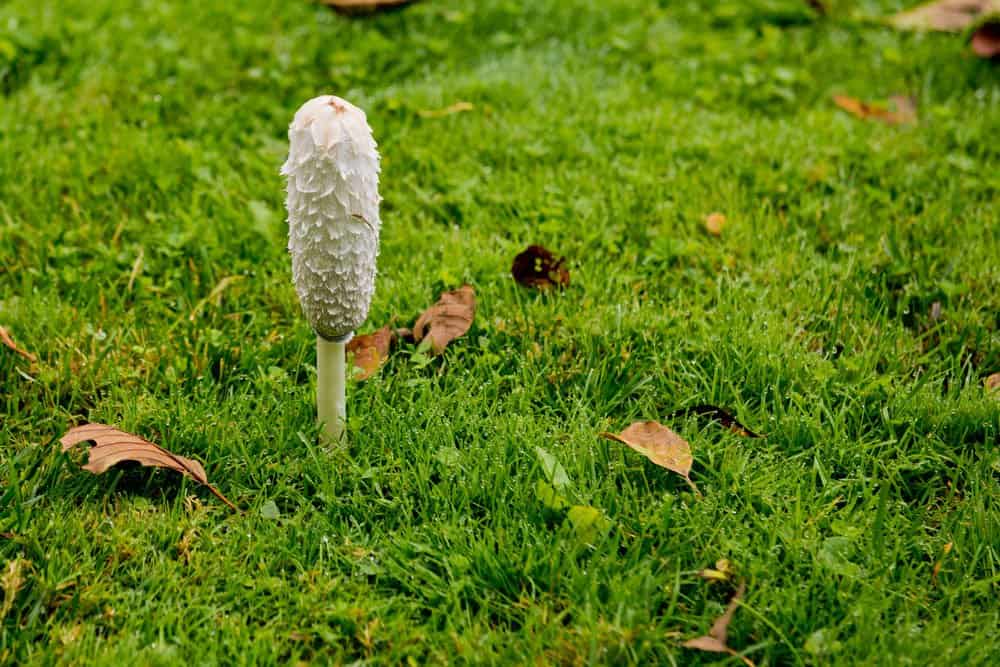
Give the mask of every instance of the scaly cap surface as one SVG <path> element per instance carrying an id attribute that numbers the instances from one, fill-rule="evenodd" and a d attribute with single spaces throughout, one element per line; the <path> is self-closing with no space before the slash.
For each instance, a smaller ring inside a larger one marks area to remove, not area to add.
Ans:
<path id="1" fill-rule="evenodd" d="M 281 173 L 287 177 L 288 246 L 292 259 L 293 280 L 304 312 L 314 330 L 326 339 L 338 339 L 348 336 L 366 320 L 374 290 L 380 226 L 378 185 L 380 169 L 377 147 L 363 110 L 335 96 L 321 96 L 308 101 L 297 111 L 289 129 L 290 151 Z"/>

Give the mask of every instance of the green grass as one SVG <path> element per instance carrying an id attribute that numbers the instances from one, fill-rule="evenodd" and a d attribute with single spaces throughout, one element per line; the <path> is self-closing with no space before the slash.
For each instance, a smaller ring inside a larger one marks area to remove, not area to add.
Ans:
<path id="1" fill-rule="evenodd" d="M 815 19 L 800 1 L 729 2 L 426 0 L 403 12 L 352 22 L 302 1 L 14 0 L 0 4 L 0 321 L 39 363 L 0 350 L 0 564 L 21 566 L 20 584 L 7 574 L 0 631 L 0 664 L 130 664 L 445 663 L 739 664 L 738 659 L 679 648 L 720 615 L 736 584 L 707 584 L 695 572 L 727 557 L 748 585 L 729 642 L 759 664 L 991 664 L 1000 651 L 1000 403 L 983 390 L 983 377 L 1000 370 L 1000 69 L 970 56 L 956 36 L 898 34 L 866 19 L 900 9 L 902 2 L 839 3 L 830 19 Z M 396 316 L 408 323 L 442 291 L 470 281 L 480 300 L 473 329 L 436 360 L 403 348 L 373 380 L 349 387 L 350 448 L 329 453 L 314 445 L 314 337 L 299 312 L 284 244 L 282 163 L 288 121 L 302 101 L 330 91 L 365 107 L 384 155 L 381 271 L 367 331 Z M 131 469 L 92 477 L 57 450 L 64 430 L 86 420 L 113 423 L 204 462 L 211 481 L 248 512 L 236 516 L 203 489 L 168 472 Z M 700 499 L 680 479 L 597 434 L 702 402 L 726 406 L 767 439 L 747 439 L 692 418 L 669 421 L 692 445 Z M 569 473 L 568 501 L 600 509 L 611 527 L 586 539 L 536 494 L 545 473 L 535 447 L 549 451 Z M 568 256 L 574 284 L 560 295 L 520 289 L 507 273 L 513 256 L 531 242 Z M 878 101 L 900 92 L 917 97 L 921 124 L 897 127 L 860 121 L 834 108 L 834 93 Z M 721 239 L 704 233 L 702 218 L 714 210 L 728 217 Z M 476 108 L 439 119 L 418 114 L 460 101 Z M 236 275 L 217 301 L 211 290 Z"/>

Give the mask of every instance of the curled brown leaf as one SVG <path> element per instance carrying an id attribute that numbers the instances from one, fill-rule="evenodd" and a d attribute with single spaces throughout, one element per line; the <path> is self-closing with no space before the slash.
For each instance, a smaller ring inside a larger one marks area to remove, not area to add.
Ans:
<path id="1" fill-rule="evenodd" d="M 740 655 L 727 645 L 728 628 L 746 590 L 745 582 L 741 582 L 725 611 L 713 624 L 708 635 L 689 640 L 683 643 L 683 647 L 709 652 L 726 653 L 735 657 L 739 657 L 748 667 L 754 667 L 754 663 L 750 659 Z"/>
<path id="2" fill-rule="evenodd" d="M 441 354 L 450 342 L 463 335 L 470 329 L 475 313 L 475 289 L 467 284 L 458 289 L 443 293 L 436 304 L 427 309 L 417 320 L 413 328 L 413 335 L 415 342 L 419 343 L 427 337 L 430 341 L 430 348 L 434 354 Z"/>
<path id="3" fill-rule="evenodd" d="M 161 447 L 137 436 L 103 424 L 93 423 L 71 428 L 60 440 L 64 452 L 83 442 L 91 441 L 95 443 L 88 453 L 88 461 L 82 468 L 94 474 L 100 474 L 122 462 L 135 462 L 145 466 L 169 469 L 180 473 L 203 485 L 218 498 L 233 510 L 239 511 L 237 507 L 209 483 L 204 469 L 198 461 L 176 455 Z"/>
<path id="4" fill-rule="evenodd" d="M 565 258 L 557 258 L 552 252 L 540 245 L 531 245 L 515 257 L 512 265 L 511 272 L 516 281 L 522 286 L 541 289 L 547 289 L 553 287 L 566 288 L 570 283 L 570 275 L 568 270 L 565 266 Z"/>
<path id="5" fill-rule="evenodd" d="M 690 476 L 693 459 L 689 443 L 667 427 L 655 421 L 634 422 L 619 434 L 601 432 L 601 436 L 624 444 L 647 457 L 653 463 L 682 476 L 695 492 L 701 495 Z"/>
<path id="6" fill-rule="evenodd" d="M 346 350 L 352 357 L 355 370 L 355 378 L 359 380 L 366 380 L 376 373 L 383 363 L 387 360 L 395 335 L 388 324 L 373 333 L 356 336 L 347 344 Z"/>

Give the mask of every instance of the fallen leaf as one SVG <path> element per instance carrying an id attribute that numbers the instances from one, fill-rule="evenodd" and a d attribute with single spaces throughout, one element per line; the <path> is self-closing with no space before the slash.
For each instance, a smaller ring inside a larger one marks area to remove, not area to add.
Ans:
<path id="1" fill-rule="evenodd" d="M 897 110 L 893 111 L 883 106 L 867 103 L 852 97 L 840 95 L 834 95 L 833 100 L 836 105 L 843 110 L 859 118 L 877 120 L 891 125 L 908 124 L 914 124 L 917 120 L 915 104 L 912 99 L 904 96 L 894 96 L 889 99 Z"/>
<path id="2" fill-rule="evenodd" d="M 745 583 L 741 582 L 725 611 L 713 624 L 708 635 L 689 640 L 683 643 L 683 647 L 709 652 L 726 653 L 735 657 L 739 657 L 748 667 L 754 667 L 754 663 L 744 656 L 740 655 L 727 645 L 728 628 L 741 599 L 745 592 Z"/>
<path id="3" fill-rule="evenodd" d="M 17 346 L 7 329 L 0 325 L 0 342 L 13 351 L 32 363 L 37 362 L 37 357 L 33 354 Z"/>
<path id="4" fill-rule="evenodd" d="M 714 212 L 704 217 L 704 223 L 706 231 L 713 236 L 720 237 L 726 221 L 726 216 L 723 214 L 718 212 Z"/>
<path id="5" fill-rule="evenodd" d="M 977 55 L 983 58 L 1000 58 L 1000 19 L 996 19 L 986 21 L 973 32 L 970 43 L 973 52 Z"/>
<path id="6" fill-rule="evenodd" d="M 420 343 L 425 337 L 429 338 L 431 348 L 434 354 L 441 354 L 449 343 L 467 332 L 471 326 L 475 311 L 475 292 L 473 286 L 465 284 L 459 289 L 443 293 L 436 304 L 424 312 L 414 324 L 413 335 L 415 342 Z"/>
<path id="7" fill-rule="evenodd" d="M 568 269 L 564 266 L 565 258 L 556 258 L 552 252 L 540 245 L 531 245 L 515 257 L 512 265 L 511 272 L 514 278 L 520 285 L 531 288 L 547 289 L 553 286 L 565 289 L 570 283 L 570 275 Z"/>
<path id="8" fill-rule="evenodd" d="M 411 3 L 415 0 L 320 0 L 321 3 L 342 14 L 351 16 L 369 14 L 381 11 L 401 8 L 406 5 Z"/>
<path id="9" fill-rule="evenodd" d="M 980 18 L 988 14 L 1000 11 L 1000 0 L 936 0 L 889 17 L 888 21 L 894 28 L 908 30 L 932 30 L 950 32 L 960 32 L 971 26 Z"/>
<path id="10" fill-rule="evenodd" d="M 442 109 L 430 110 L 418 110 L 417 115 L 423 118 L 438 118 L 472 110 L 475 108 L 473 104 L 464 101 L 460 101 Z"/>
<path id="11" fill-rule="evenodd" d="M 144 466 L 170 469 L 180 473 L 207 487 L 213 494 L 233 510 L 239 511 L 237 507 L 208 482 L 207 476 L 201 464 L 197 461 L 176 455 L 161 447 L 139 437 L 103 424 L 88 424 L 70 429 L 60 440 L 64 452 L 83 442 L 92 441 L 96 444 L 88 451 L 88 462 L 81 468 L 95 474 L 101 474 L 117 464 L 127 461 L 136 462 Z"/>
<path id="12" fill-rule="evenodd" d="M 985 379 L 984 384 L 987 392 L 996 392 L 1000 395 L 1000 372 L 992 374 Z"/>
<path id="13" fill-rule="evenodd" d="M 698 576 L 710 582 L 722 582 L 729 581 L 735 573 L 735 570 L 728 559 L 719 559 L 716 563 L 714 568 L 705 568 L 697 572 Z"/>
<path id="14" fill-rule="evenodd" d="M 739 435 L 751 438 L 757 438 L 766 437 L 752 431 L 737 420 L 732 414 L 720 407 L 708 404 L 701 404 L 679 409 L 666 416 L 668 420 L 678 416 L 692 415 L 710 420 L 718 421 L 722 426 Z"/>
<path id="15" fill-rule="evenodd" d="M 604 432 L 600 436 L 625 444 L 648 458 L 654 463 L 682 476 L 695 492 L 701 495 L 690 476 L 690 472 L 693 461 L 690 446 L 685 440 L 668 428 L 655 421 L 634 422 L 619 434 Z"/>
<path id="16" fill-rule="evenodd" d="M 352 355 L 355 370 L 354 377 L 359 380 L 366 380 L 376 373 L 383 363 L 387 360 L 394 336 L 391 327 L 387 325 L 370 334 L 355 336 L 346 346 L 346 352 Z"/>

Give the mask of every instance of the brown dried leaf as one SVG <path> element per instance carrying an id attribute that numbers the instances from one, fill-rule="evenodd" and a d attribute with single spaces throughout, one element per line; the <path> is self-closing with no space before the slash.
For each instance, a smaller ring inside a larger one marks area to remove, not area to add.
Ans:
<path id="1" fill-rule="evenodd" d="M 394 337 L 391 327 L 387 325 L 372 333 L 355 337 L 346 345 L 346 351 L 353 355 L 353 362 L 355 369 L 355 378 L 359 380 L 366 380 L 376 373 L 383 363 L 387 360 Z"/>
<path id="2" fill-rule="evenodd" d="M 749 667 L 753 667 L 754 663 L 745 656 L 741 656 L 727 645 L 728 628 L 741 599 L 745 592 L 745 582 L 741 582 L 723 615 L 716 619 L 708 635 L 689 640 L 683 643 L 684 647 L 703 651 L 723 653 L 738 657 Z"/>
<path id="3" fill-rule="evenodd" d="M 239 511 L 237 507 L 208 482 L 207 476 L 201 464 L 197 461 L 176 455 L 161 447 L 139 437 L 103 424 L 87 424 L 82 426 L 72 428 L 60 440 L 64 452 L 83 442 L 92 441 L 96 444 L 88 451 L 88 461 L 82 468 L 94 474 L 101 474 L 117 464 L 128 461 L 136 462 L 144 466 L 170 469 L 187 476 L 206 487 L 218 498 L 233 510 Z"/>
<path id="4" fill-rule="evenodd" d="M 417 115 L 423 118 L 438 118 L 447 116 L 462 112 L 474 110 L 474 104 L 464 101 L 460 101 L 442 109 L 426 110 L 421 110 L 417 111 Z"/>
<path id="5" fill-rule="evenodd" d="M 976 29 L 973 34 L 970 42 L 972 50 L 975 54 L 983 58 L 989 58 L 1000 59 L 1000 19 L 986 21 Z"/>
<path id="6" fill-rule="evenodd" d="M 840 95 L 834 95 L 833 100 L 836 105 L 843 110 L 859 118 L 877 120 L 891 125 L 908 124 L 913 124 L 917 122 L 916 107 L 912 99 L 904 96 L 892 96 L 890 99 L 897 110 L 892 111 L 882 106 L 864 102 L 852 97 Z"/>
<path id="7" fill-rule="evenodd" d="M 723 214 L 718 212 L 714 212 L 704 217 L 704 223 L 706 231 L 713 236 L 720 237 L 726 221 L 726 216 Z"/>
<path id="8" fill-rule="evenodd" d="M 431 349 L 434 354 L 441 354 L 450 342 L 463 335 L 470 329 L 475 314 L 475 291 L 471 285 L 466 284 L 459 289 L 443 293 L 436 304 L 425 311 L 414 324 L 413 335 L 415 342 L 420 343 L 426 336 L 431 342 Z"/>
<path id="9" fill-rule="evenodd" d="M 328 6 L 339 13 L 350 16 L 370 14 L 381 11 L 401 8 L 415 0 L 320 0 L 321 4 Z"/>
<path id="10" fill-rule="evenodd" d="M 1000 372 L 992 374 L 985 379 L 984 384 L 988 393 L 996 393 L 998 398 L 1000 398 Z"/>
<path id="11" fill-rule="evenodd" d="M 0 325 L 0 343 L 1 343 L 30 362 L 34 364 L 37 360 L 37 358 L 34 354 L 30 353 L 23 349 L 18 347 L 6 328 Z"/>
<path id="12" fill-rule="evenodd" d="M 565 289 L 570 283 L 570 275 L 568 269 L 564 266 L 565 258 L 556 258 L 552 252 L 540 245 L 531 245 L 515 257 L 512 265 L 511 272 L 514 278 L 520 285 L 531 288 L 547 289 L 553 286 Z"/>
<path id="13" fill-rule="evenodd" d="M 988 14 L 1000 11 L 1000 0 L 936 0 L 890 17 L 888 21 L 894 28 L 906 30 L 932 30 L 950 32 L 960 32 L 971 26 L 980 18 Z"/>
<path id="14" fill-rule="evenodd" d="M 600 436 L 625 444 L 645 456 L 654 463 L 682 476 L 695 492 L 700 494 L 696 486 L 690 478 L 690 472 L 693 461 L 690 444 L 670 429 L 655 421 L 634 422 L 619 434 L 603 432 Z"/>

